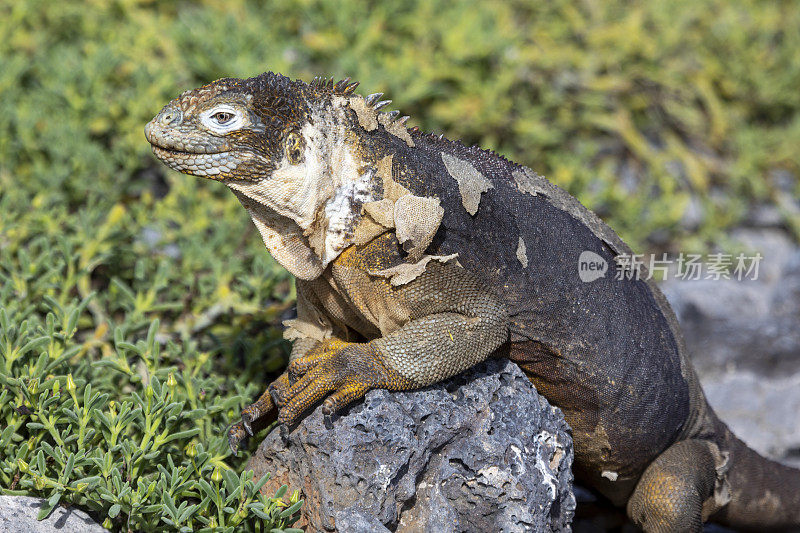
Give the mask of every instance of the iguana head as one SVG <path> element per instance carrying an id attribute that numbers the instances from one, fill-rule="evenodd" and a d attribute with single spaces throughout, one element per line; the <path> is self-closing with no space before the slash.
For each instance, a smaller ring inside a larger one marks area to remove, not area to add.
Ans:
<path id="1" fill-rule="evenodd" d="M 251 215 L 272 255 L 291 272 L 302 279 L 313 279 L 348 245 L 363 203 L 378 198 L 381 185 L 375 183 L 375 162 L 363 156 L 358 137 L 368 131 L 357 125 L 364 113 L 377 125 L 379 117 L 377 99 L 351 95 L 358 83 L 317 79 L 309 85 L 271 72 L 249 79 L 226 78 L 184 93 L 170 102 L 145 126 L 145 134 L 156 156 L 173 169 L 188 174 L 221 181 L 231 188 Z M 392 115 L 392 120 L 382 119 L 388 126 L 400 127 Z"/>
<path id="2" fill-rule="evenodd" d="M 228 179 L 253 180 L 269 178 L 278 167 L 301 164 L 304 155 L 303 128 L 316 119 L 324 106 L 326 94 L 300 81 L 292 81 L 281 75 L 268 73 L 249 79 L 224 78 L 202 87 L 184 92 L 165 106 L 158 115 L 145 126 L 145 134 L 156 156 L 172 168 L 184 173 L 223 181 Z M 345 87 L 352 91 L 356 84 Z"/>

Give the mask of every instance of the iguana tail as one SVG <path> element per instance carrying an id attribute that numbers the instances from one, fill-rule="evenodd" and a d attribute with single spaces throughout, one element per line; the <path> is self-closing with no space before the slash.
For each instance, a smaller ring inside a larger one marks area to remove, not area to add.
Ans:
<path id="1" fill-rule="evenodd" d="M 710 518 L 713 521 L 738 530 L 759 530 L 800 531 L 800 470 L 766 459 L 753 450 L 731 433 L 723 424 L 724 440 L 730 453 L 730 467 L 728 471 L 728 479 L 730 487 L 730 502 Z"/>

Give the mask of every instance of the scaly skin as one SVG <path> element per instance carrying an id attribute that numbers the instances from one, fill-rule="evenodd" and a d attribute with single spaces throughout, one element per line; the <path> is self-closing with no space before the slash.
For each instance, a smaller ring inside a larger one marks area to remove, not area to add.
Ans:
<path id="1" fill-rule="evenodd" d="M 760 457 L 734 437 L 708 406 L 685 350 L 674 314 L 657 287 L 642 279 L 616 279 L 610 275 L 585 283 L 578 278 L 577 259 L 587 249 L 612 265 L 616 255 L 631 253 L 617 235 L 572 197 L 533 172 L 492 153 L 406 128 L 395 114 L 377 112 L 379 95 L 353 96 L 355 84 L 315 79 L 310 85 L 270 73 L 246 80 L 224 79 L 185 93 L 168 104 L 144 129 L 157 157 L 176 170 L 225 182 L 249 212 L 271 254 L 297 278 L 298 318 L 287 322 L 286 338 L 295 341 L 289 367 L 228 431 L 233 451 L 247 434 L 275 418 L 289 427 L 321 400 L 328 415 L 361 398 L 370 389 L 410 390 L 446 379 L 487 358 L 502 355 L 518 363 L 543 395 L 562 409 L 574 435 L 577 476 L 626 509 L 632 520 L 647 531 L 699 531 L 707 518 L 742 529 L 800 529 L 800 472 Z"/>

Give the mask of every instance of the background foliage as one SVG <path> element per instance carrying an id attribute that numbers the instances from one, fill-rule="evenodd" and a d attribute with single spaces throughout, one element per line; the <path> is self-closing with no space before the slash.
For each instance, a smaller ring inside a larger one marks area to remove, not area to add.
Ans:
<path id="1" fill-rule="evenodd" d="M 246 1 L 158 2 L 144 0 L 0 1 L 0 457 L 0 487 L 42 495 L 54 504 L 72 501 L 93 510 L 114 529 L 199 528 L 238 522 L 263 529 L 288 525 L 292 501 L 253 496 L 254 483 L 240 473 L 245 459 L 228 457 L 222 437 L 225 427 L 285 363 L 286 350 L 276 326 L 293 299 L 291 282 L 266 253 L 245 214 L 223 186 L 174 174 L 155 162 L 141 133 L 144 124 L 178 92 L 224 76 L 246 77 L 270 69 L 307 80 L 319 74 L 360 79 L 364 94 L 383 90 L 420 128 L 494 149 L 543 173 L 604 216 L 635 248 L 706 247 L 760 203 L 775 204 L 786 224 L 797 229 L 800 159 L 800 12 L 793 1 L 612 1 L 486 2 Z M 227 498 L 212 497 L 202 482 Z"/>

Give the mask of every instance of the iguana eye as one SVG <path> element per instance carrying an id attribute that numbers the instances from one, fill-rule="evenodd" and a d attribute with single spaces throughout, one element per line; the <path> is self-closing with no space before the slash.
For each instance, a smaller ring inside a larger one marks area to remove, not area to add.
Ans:
<path id="1" fill-rule="evenodd" d="M 200 121 L 206 128 L 215 133 L 220 134 L 224 134 L 243 128 L 247 123 L 246 116 L 238 106 L 228 103 L 222 103 L 204 111 L 200 115 Z"/>
<path id="2" fill-rule="evenodd" d="M 212 118 L 217 121 L 220 125 L 224 125 L 233 119 L 234 115 L 235 114 L 227 112 L 221 111 L 212 115 Z"/>

